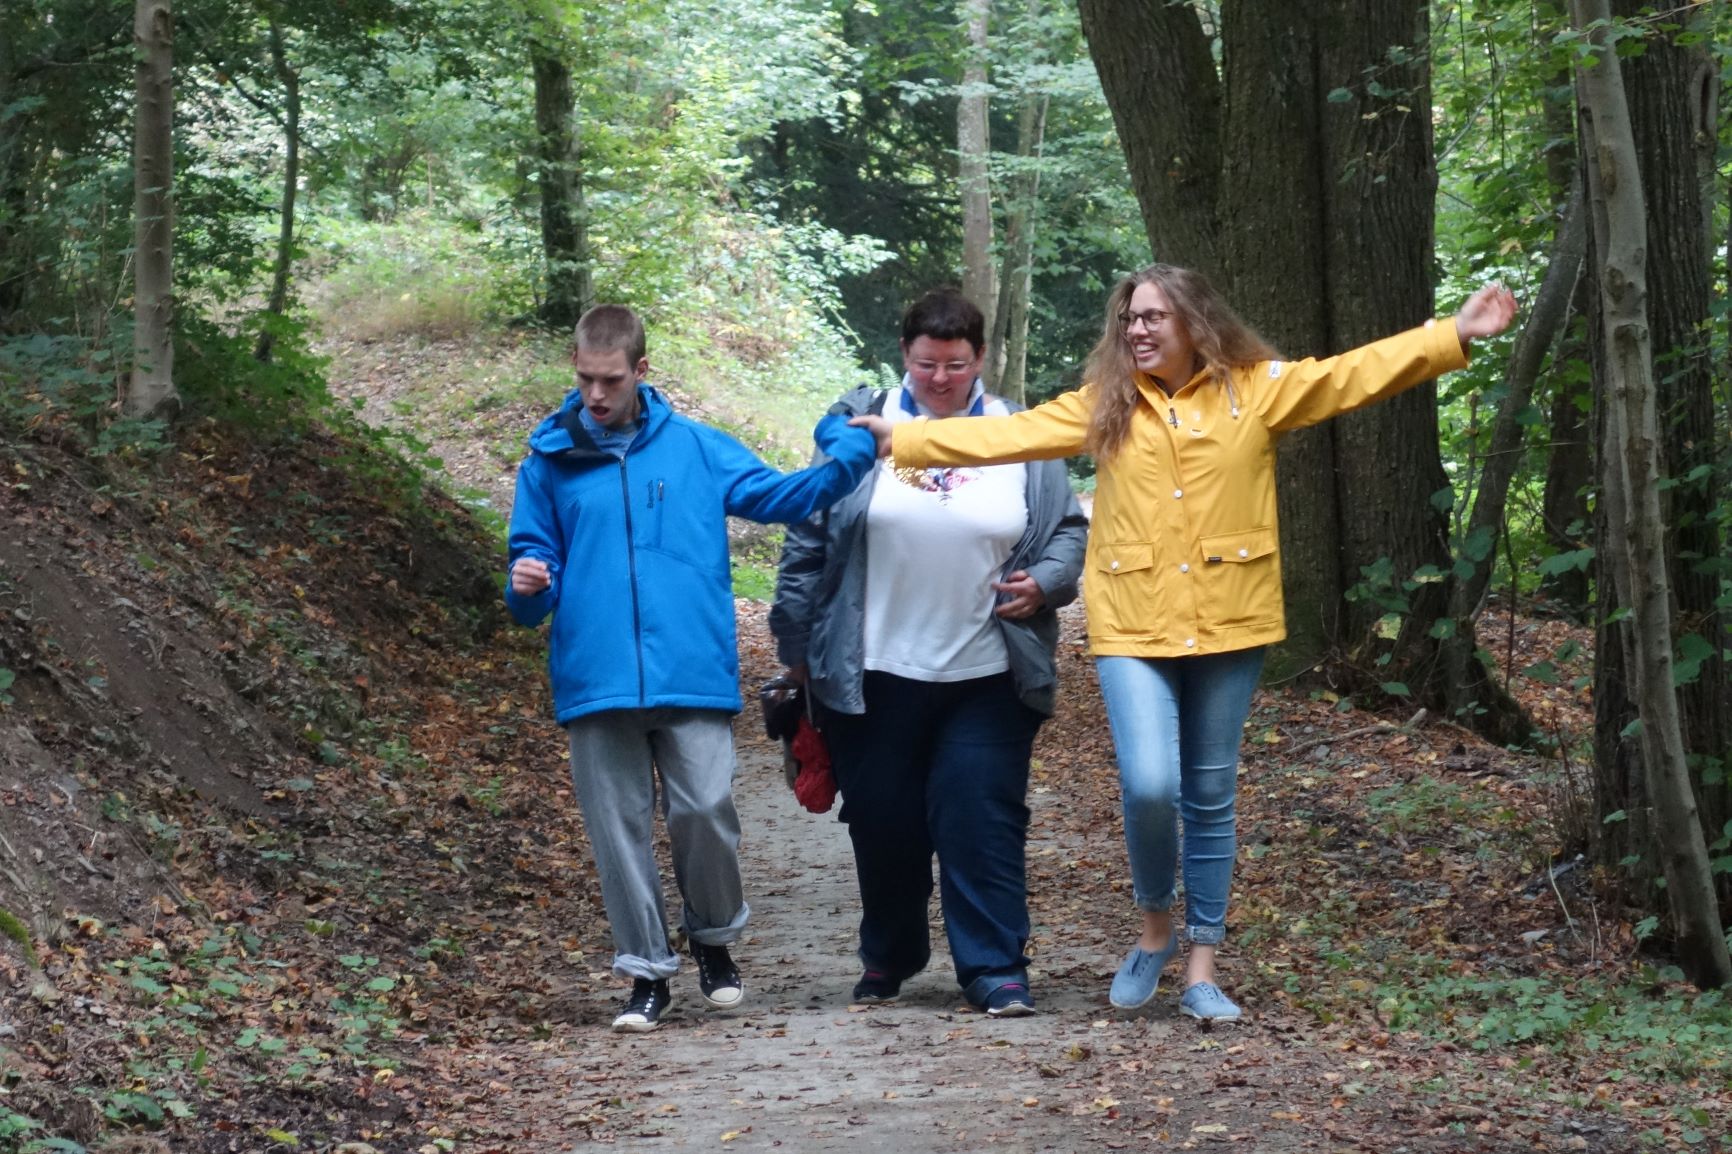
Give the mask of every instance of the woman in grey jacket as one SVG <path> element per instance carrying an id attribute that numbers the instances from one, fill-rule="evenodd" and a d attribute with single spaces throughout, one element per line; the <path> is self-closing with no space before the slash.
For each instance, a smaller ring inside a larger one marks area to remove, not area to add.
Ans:
<path id="1" fill-rule="evenodd" d="M 1054 706 L 1057 608 L 1075 599 L 1086 541 L 1086 522 L 1059 460 L 1022 465 L 923 470 L 902 477 L 885 462 L 831 509 L 788 531 L 770 621 L 781 659 L 809 688 L 828 744 L 854 851 L 861 894 L 860 955 L 864 970 L 852 993 L 856 1002 L 890 1002 L 929 959 L 928 913 L 934 852 L 939 857 L 942 912 L 958 980 L 970 1002 L 994 1017 L 1034 1012 L 1027 976 L 1026 794 L 1033 737 Z M 955 292 L 937 291 L 916 302 L 904 316 L 901 344 L 906 373 L 900 390 L 853 390 L 830 409 L 833 414 L 955 418 L 1012 412 L 1012 404 L 986 394 L 977 376 L 985 346 L 983 316 Z"/>

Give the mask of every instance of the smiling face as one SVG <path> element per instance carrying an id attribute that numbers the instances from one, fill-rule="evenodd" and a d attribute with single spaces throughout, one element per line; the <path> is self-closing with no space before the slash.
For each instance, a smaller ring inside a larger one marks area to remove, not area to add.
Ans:
<path id="1" fill-rule="evenodd" d="M 1183 322 L 1174 312 L 1170 301 L 1162 289 L 1154 283 L 1140 283 L 1132 292 L 1126 312 L 1120 318 L 1122 332 L 1138 370 L 1153 377 L 1169 390 L 1181 388 L 1197 371 L 1197 353 Z"/>
<path id="2" fill-rule="evenodd" d="M 586 410 L 597 423 L 610 430 L 626 429 L 637 419 L 639 406 L 637 387 L 648 372 L 647 358 L 640 358 L 634 367 L 625 351 L 617 348 L 600 350 L 579 344 L 573 356 L 578 388 Z"/>
<path id="3" fill-rule="evenodd" d="M 940 418 L 950 416 L 965 408 L 980 366 L 981 355 L 967 339 L 940 340 L 923 334 L 901 346 L 915 401 Z"/>

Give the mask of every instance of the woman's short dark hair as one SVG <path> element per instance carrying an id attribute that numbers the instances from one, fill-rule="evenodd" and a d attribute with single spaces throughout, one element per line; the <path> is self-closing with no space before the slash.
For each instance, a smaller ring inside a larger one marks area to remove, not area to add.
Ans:
<path id="1" fill-rule="evenodd" d="M 985 319 L 980 309 L 957 290 L 950 288 L 929 290 L 907 309 L 902 320 L 901 341 L 905 348 L 922 335 L 937 341 L 968 340 L 977 356 L 985 346 Z"/>

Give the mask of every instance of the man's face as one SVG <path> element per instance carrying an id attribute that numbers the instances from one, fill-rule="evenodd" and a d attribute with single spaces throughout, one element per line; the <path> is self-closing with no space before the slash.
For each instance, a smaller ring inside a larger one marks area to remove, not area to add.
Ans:
<path id="1" fill-rule="evenodd" d="M 628 361 L 626 352 L 620 349 L 600 350 L 579 346 L 573 356 L 577 384 L 585 407 L 593 419 L 604 428 L 616 431 L 630 427 L 639 417 L 637 385 L 644 380 L 648 370 L 647 358 L 640 358 L 635 366 Z"/>
<path id="2" fill-rule="evenodd" d="M 910 380 L 915 400 L 940 418 L 950 416 L 965 407 L 981 362 L 981 355 L 967 339 L 939 340 L 922 334 L 903 346 L 904 365 Z"/>

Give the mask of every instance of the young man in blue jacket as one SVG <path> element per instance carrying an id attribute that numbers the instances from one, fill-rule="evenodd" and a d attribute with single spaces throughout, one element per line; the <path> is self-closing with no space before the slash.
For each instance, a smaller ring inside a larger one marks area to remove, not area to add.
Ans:
<path id="1" fill-rule="evenodd" d="M 726 516 L 762 522 L 798 522 L 850 492 L 876 463 L 873 438 L 841 417 L 826 417 L 814 432 L 825 463 L 786 475 L 767 466 L 733 437 L 677 414 L 645 379 L 648 369 L 643 325 L 629 308 L 606 304 L 587 311 L 575 327 L 576 390 L 529 435 L 529 453 L 519 470 L 509 537 L 508 609 L 519 623 L 532 626 L 552 614 L 549 663 L 556 719 L 568 730 L 575 793 L 595 857 L 615 947 L 614 971 L 635 983 L 614 1031 L 654 1030 L 670 1000 L 668 980 L 680 967 L 668 939 L 661 879 L 651 851 L 657 775 L 688 936 L 704 1000 L 714 1008 L 738 1005 L 744 992 L 729 949 L 748 919 L 737 856 L 740 829 L 731 790 L 735 768 L 731 719 L 741 706 Z"/>

